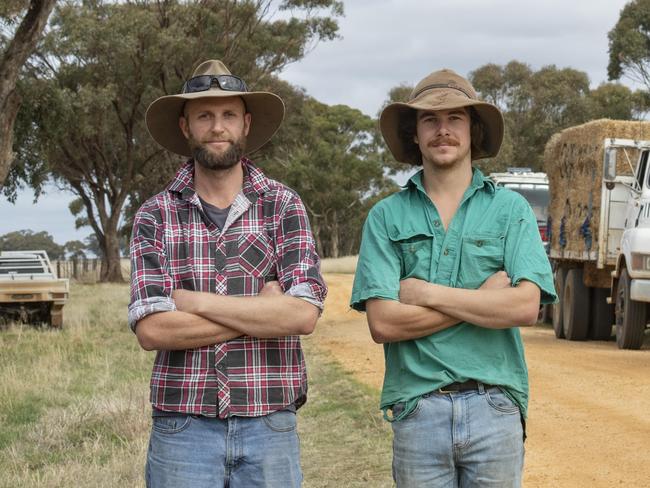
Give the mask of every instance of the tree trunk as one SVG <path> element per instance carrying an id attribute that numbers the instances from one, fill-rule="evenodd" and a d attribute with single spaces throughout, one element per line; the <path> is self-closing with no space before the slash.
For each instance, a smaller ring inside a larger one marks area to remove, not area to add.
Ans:
<path id="1" fill-rule="evenodd" d="M 330 227 L 331 234 L 330 235 L 330 248 L 331 250 L 330 257 L 335 258 L 339 258 L 339 225 L 337 217 L 337 213 L 338 212 L 334 211 L 332 217 L 332 223 Z"/>
<path id="2" fill-rule="evenodd" d="M 104 242 L 99 241 L 104 253 L 100 274 L 100 282 L 116 282 L 120 283 L 124 281 L 121 270 L 121 262 L 118 233 L 116 228 L 112 228 L 108 229 L 104 229 Z"/>
<path id="3" fill-rule="evenodd" d="M 21 102 L 19 95 L 14 91 L 18 78 L 21 69 L 33 51 L 57 0 L 31 0 L 29 9 L 18 28 L 13 38 L 9 43 L 0 60 L 0 188 L 2 187 L 14 158 L 13 149 L 13 130 L 15 121 Z"/>

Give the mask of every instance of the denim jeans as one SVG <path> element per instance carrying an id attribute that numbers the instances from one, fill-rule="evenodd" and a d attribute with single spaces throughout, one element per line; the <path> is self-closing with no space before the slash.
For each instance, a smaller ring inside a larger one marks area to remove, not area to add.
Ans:
<path id="1" fill-rule="evenodd" d="M 518 407 L 499 388 L 480 385 L 479 390 L 445 394 L 433 393 L 424 396 L 411 414 L 401 420 L 393 422 L 393 475 L 398 488 L 453 487 L 486 487 L 513 488 L 521 485 L 524 455 L 522 424 Z M 399 412 L 401 403 L 393 407 L 396 416 Z"/>
<path id="2" fill-rule="evenodd" d="M 145 475 L 147 488 L 289 488 L 301 486 L 302 478 L 296 420 L 296 414 L 286 409 L 266 416 L 253 418 L 239 417 L 220 419 L 182 415 L 176 416 L 154 417 L 147 458 Z"/>

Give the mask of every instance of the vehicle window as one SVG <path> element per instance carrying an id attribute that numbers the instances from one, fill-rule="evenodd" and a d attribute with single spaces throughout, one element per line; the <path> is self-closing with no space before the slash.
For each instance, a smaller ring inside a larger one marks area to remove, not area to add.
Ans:
<path id="1" fill-rule="evenodd" d="M 513 190 L 521 194 L 529 203 L 538 221 L 544 223 L 547 221 L 549 200 L 549 192 L 548 185 L 528 184 L 510 184 L 506 183 L 504 186 Z"/>

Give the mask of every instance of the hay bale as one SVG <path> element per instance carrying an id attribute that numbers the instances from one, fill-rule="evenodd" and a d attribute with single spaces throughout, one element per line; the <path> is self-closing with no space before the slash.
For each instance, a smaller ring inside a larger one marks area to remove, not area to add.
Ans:
<path id="1" fill-rule="evenodd" d="M 544 154 L 544 168 L 549 178 L 550 196 L 549 214 L 550 218 L 551 248 L 554 252 L 574 253 L 595 252 L 597 248 L 597 238 L 599 230 L 604 144 L 605 138 L 638 139 L 650 139 L 650 122 L 627 121 L 600 119 L 566 129 L 552 136 L 546 146 Z M 638 150 L 619 150 L 617 156 L 617 175 L 632 175 L 638 156 Z M 632 165 L 627 162 L 626 151 Z M 561 226 L 564 219 L 564 223 L 561 237 Z"/>

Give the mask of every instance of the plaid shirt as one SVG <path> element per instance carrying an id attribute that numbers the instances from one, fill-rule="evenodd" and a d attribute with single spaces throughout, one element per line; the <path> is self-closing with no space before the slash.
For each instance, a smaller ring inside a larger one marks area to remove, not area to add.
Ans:
<path id="1" fill-rule="evenodd" d="M 244 186 L 234 201 L 222 231 L 206 217 L 193 185 L 194 167 L 192 160 L 184 165 L 166 190 L 148 200 L 139 210 L 135 218 L 131 246 L 132 275 L 129 325 L 134 331 L 138 320 L 152 313 L 176 310 L 171 294 L 175 288 L 235 296 L 256 296 L 267 280 L 278 280 L 285 293 L 305 299 L 322 309 L 327 290 L 322 278 L 306 211 L 298 195 L 278 182 L 267 178 L 249 160 L 241 159 L 244 170 Z M 231 416 L 262 416 L 294 404 L 297 409 L 306 401 L 307 385 L 306 369 L 299 336 L 265 339 L 244 336 L 225 342 L 189 350 L 172 351 L 162 350 L 156 354 L 151 381 L 151 403 L 160 410 L 224 418 Z"/>

